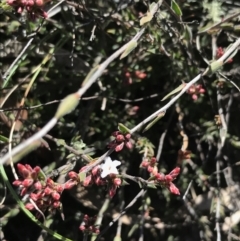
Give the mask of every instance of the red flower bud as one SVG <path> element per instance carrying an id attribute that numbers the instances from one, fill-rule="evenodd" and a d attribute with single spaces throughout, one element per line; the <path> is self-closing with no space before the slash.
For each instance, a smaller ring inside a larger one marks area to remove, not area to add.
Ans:
<path id="1" fill-rule="evenodd" d="M 125 145 L 128 149 L 132 149 L 132 147 L 133 147 L 131 142 L 129 141 L 125 143 Z"/>
<path id="2" fill-rule="evenodd" d="M 121 134 L 120 134 L 116 136 L 116 141 L 120 143 L 121 142 L 125 140 L 124 136 Z"/>
<path id="3" fill-rule="evenodd" d="M 22 185 L 27 188 L 28 187 L 30 187 L 33 183 L 33 179 L 27 179 L 29 178 L 25 179 L 22 181 Z"/>
<path id="4" fill-rule="evenodd" d="M 130 140 L 131 136 L 131 134 L 129 133 L 125 135 L 125 138 L 128 140 Z"/>
<path id="5" fill-rule="evenodd" d="M 112 133 L 112 135 L 113 137 L 117 137 L 117 135 L 122 134 L 118 131 L 116 131 Z"/>
<path id="6" fill-rule="evenodd" d="M 15 186 L 20 186 L 22 183 L 23 182 L 19 180 L 15 180 L 12 184 Z"/>
<path id="7" fill-rule="evenodd" d="M 124 142 L 122 142 L 122 143 L 118 145 L 115 147 L 115 151 L 118 152 L 122 150 L 124 146 Z"/>
<path id="8" fill-rule="evenodd" d="M 85 186 L 85 187 L 90 185 L 91 183 L 92 185 L 92 175 L 88 175 L 84 180 L 83 182 L 83 186 Z"/>
<path id="9" fill-rule="evenodd" d="M 53 204 L 54 209 L 55 208 L 59 208 L 61 204 L 59 201 L 55 201 Z"/>
<path id="10" fill-rule="evenodd" d="M 170 192 L 176 195 L 180 195 L 179 189 L 171 182 L 169 188 Z"/>
<path id="11" fill-rule="evenodd" d="M 78 174 L 76 172 L 72 171 L 68 173 L 69 178 L 74 180 L 78 180 L 79 178 Z M 81 168 L 80 172 L 82 170 Z"/>
<path id="12" fill-rule="evenodd" d="M 53 191 L 51 188 L 47 187 L 44 189 L 44 193 L 47 195 L 50 195 Z"/>
<path id="13" fill-rule="evenodd" d="M 118 187 L 121 185 L 122 181 L 120 178 L 115 178 L 113 181 L 114 185 Z"/>
<path id="14" fill-rule="evenodd" d="M 34 209 L 34 205 L 31 203 L 27 203 L 25 206 L 26 209 L 30 210 L 30 211 Z"/>
<path id="15" fill-rule="evenodd" d="M 96 176 L 99 172 L 99 165 L 95 166 L 91 171 L 93 176 Z"/>
<path id="16" fill-rule="evenodd" d="M 171 175 L 166 175 L 165 177 L 165 181 L 168 182 L 174 181 L 173 180 L 173 179 Z"/>
<path id="17" fill-rule="evenodd" d="M 60 194 L 57 192 L 52 192 L 52 194 L 51 195 L 54 200 L 58 201 L 60 198 Z"/>
<path id="18" fill-rule="evenodd" d="M 42 185 L 40 181 L 36 181 L 38 182 L 34 183 L 34 187 L 38 190 L 41 190 L 42 189 Z"/>
<path id="19" fill-rule="evenodd" d="M 177 167 L 173 169 L 169 174 L 174 180 L 179 174 L 180 172 L 180 167 Z"/>
<path id="20" fill-rule="evenodd" d="M 144 160 L 143 162 L 142 160 L 141 167 L 147 168 L 145 167 L 148 167 L 150 163 L 146 160 Z"/>

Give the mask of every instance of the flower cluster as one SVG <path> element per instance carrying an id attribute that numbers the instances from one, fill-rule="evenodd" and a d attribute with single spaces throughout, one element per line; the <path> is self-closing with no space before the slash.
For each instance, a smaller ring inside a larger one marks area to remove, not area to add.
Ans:
<path id="1" fill-rule="evenodd" d="M 133 83 L 133 77 L 138 78 L 136 79 L 142 80 L 146 78 L 147 76 L 147 74 L 145 72 L 137 70 L 133 72 L 131 72 L 128 70 L 124 70 L 124 73 L 125 83 L 129 85 Z"/>
<path id="2" fill-rule="evenodd" d="M 192 96 L 192 98 L 194 101 L 198 99 L 198 95 L 203 94 L 205 93 L 205 89 L 203 88 L 201 84 L 196 84 L 198 85 L 194 85 L 190 87 L 187 91 L 188 94 Z"/>
<path id="3" fill-rule="evenodd" d="M 46 179 L 40 174 L 41 169 L 37 165 L 34 169 L 29 164 L 23 165 L 18 163 L 17 165 L 18 171 L 21 177 L 21 180 L 14 180 L 13 185 L 20 187 L 20 195 L 23 196 L 28 193 L 30 197 L 35 203 L 35 205 L 29 202 L 25 205 L 28 210 L 32 210 L 36 207 L 43 211 L 47 209 L 53 210 L 61 207 L 60 198 L 62 193 L 64 189 L 69 189 L 78 183 L 74 176 L 64 184 L 55 183 L 52 179 L 48 178 Z"/>
<path id="4" fill-rule="evenodd" d="M 114 148 L 116 152 L 118 152 L 122 150 L 124 146 L 124 145 L 129 149 L 133 148 L 132 147 L 132 144 L 130 138 L 131 140 L 131 135 L 130 133 L 124 134 L 123 133 L 119 131 L 116 131 L 112 133 L 112 136 L 115 137 L 115 141 L 114 139 L 113 141 L 109 143 L 108 147 L 110 148 Z"/>
<path id="5" fill-rule="evenodd" d="M 99 186 L 103 185 L 107 185 L 109 188 L 109 196 L 112 197 L 115 195 L 117 188 L 121 185 L 122 181 L 119 177 L 115 176 L 119 174 L 117 168 L 115 168 L 121 164 L 121 162 L 116 160 L 112 161 L 111 157 L 107 157 L 106 159 L 105 157 L 105 163 L 95 166 L 82 182 L 83 186 L 87 187 L 92 185 L 95 184 Z M 87 167 L 88 166 L 85 166 L 80 169 L 80 173 L 84 171 Z M 74 174 L 78 175 L 77 173 Z"/>
<path id="6" fill-rule="evenodd" d="M 161 186 L 166 188 L 172 193 L 178 195 L 180 195 L 178 188 L 171 182 L 176 179 L 180 172 L 180 168 L 178 167 L 177 167 L 170 172 L 169 174 L 165 175 L 163 173 L 159 173 L 156 164 L 156 158 L 154 157 L 150 157 L 152 158 L 145 158 L 142 162 L 140 166 L 141 167 L 146 169 L 151 175 L 150 180 L 154 180 L 154 183 Z"/>
<path id="7" fill-rule="evenodd" d="M 150 157 L 152 158 L 145 158 L 142 162 L 140 166 L 140 167 L 148 169 L 146 170 L 153 175 L 156 175 L 158 171 L 156 164 L 156 158 L 154 157 Z"/>
<path id="8" fill-rule="evenodd" d="M 224 53 L 225 52 L 223 48 L 222 47 L 218 47 L 217 50 L 216 54 L 216 58 L 219 59 L 221 56 L 222 58 L 222 56 Z M 230 57 L 226 63 L 232 63 L 233 61 L 232 57 L 231 59 Z"/>
<path id="9" fill-rule="evenodd" d="M 25 9 L 28 13 L 30 19 L 33 20 L 34 20 L 39 17 L 43 17 L 46 18 L 47 16 L 47 14 L 43 9 L 44 4 L 50 0 L 45 1 L 47 0 L 7 0 L 7 4 L 13 7 L 18 13 L 22 13 L 24 10 Z"/>
<path id="10" fill-rule="evenodd" d="M 172 181 L 176 179 L 180 172 L 180 168 L 178 167 L 174 168 L 169 174 L 165 175 L 161 173 L 157 173 L 155 176 L 155 183 L 161 185 L 161 186 L 166 188 L 172 193 L 176 195 L 180 195 L 179 189 L 174 185 Z"/>
<path id="11" fill-rule="evenodd" d="M 94 233 L 98 234 L 100 232 L 99 228 L 95 226 L 96 219 L 96 215 L 95 217 L 89 217 L 88 215 L 84 215 L 83 221 L 81 225 L 79 227 L 80 230 L 86 233 Z"/>

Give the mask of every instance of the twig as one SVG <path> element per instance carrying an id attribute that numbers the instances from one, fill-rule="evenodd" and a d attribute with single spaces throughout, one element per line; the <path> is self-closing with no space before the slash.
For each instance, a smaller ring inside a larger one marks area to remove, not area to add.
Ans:
<path id="1" fill-rule="evenodd" d="M 128 209 L 132 207 L 140 197 L 144 195 L 146 192 L 146 190 L 142 189 L 134 198 L 124 209 L 114 220 L 110 222 L 106 228 L 99 234 L 95 241 L 99 241 L 100 239 L 113 224 L 118 221 L 118 219 L 126 213 Z"/>

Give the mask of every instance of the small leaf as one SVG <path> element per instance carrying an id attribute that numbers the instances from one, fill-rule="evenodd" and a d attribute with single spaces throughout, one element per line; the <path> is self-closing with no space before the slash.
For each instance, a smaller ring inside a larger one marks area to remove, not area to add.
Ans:
<path id="1" fill-rule="evenodd" d="M 58 119 L 71 112 L 76 108 L 79 102 L 80 95 L 79 97 L 78 93 L 73 93 L 64 98 L 61 102 L 56 112 L 55 117 L 56 118 Z"/>
<path id="2" fill-rule="evenodd" d="M 130 133 L 130 129 L 129 129 L 124 125 L 121 123 L 118 124 L 118 129 L 121 133 L 126 134 Z"/>
<path id="3" fill-rule="evenodd" d="M 84 181 L 86 177 L 86 173 L 84 172 L 80 172 L 79 174 L 80 182 L 83 182 Z"/>
<path id="4" fill-rule="evenodd" d="M 151 21 L 153 17 L 152 13 L 151 12 L 147 12 L 146 16 L 143 16 L 140 20 L 140 26 L 141 26 Z"/>
<path id="5" fill-rule="evenodd" d="M 163 101 L 167 99 L 174 94 L 175 94 L 179 92 L 184 88 L 185 84 L 184 82 L 183 84 L 182 84 L 178 87 L 165 96 L 161 101 Z"/>
<path id="6" fill-rule="evenodd" d="M 182 16 L 182 12 L 178 4 L 177 4 L 175 0 L 172 0 L 171 3 L 171 8 L 176 14 L 177 15 L 181 17 Z"/>
<path id="7" fill-rule="evenodd" d="M 147 186 L 149 188 L 157 189 L 157 188 L 154 183 L 148 183 Z"/>
<path id="8" fill-rule="evenodd" d="M 129 55 L 129 53 L 133 51 L 137 46 L 137 41 L 135 40 L 133 40 L 129 42 L 128 45 L 125 50 L 120 57 L 120 59 L 122 59 L 127 56 Z"/>
<path id="9" fill-rule="evenodd" d="M 165 114 L 167 112 L 162 112 L 150 123 L 149 123 L 143 131 L 143 133 L 150 129 L 156 122 L 157 124 L 157 121 L 161 119 Z"/>
<path id="10" fill-rule="evenodd" d="M 129 185 L 129 183 L 123 179 L 122 182 L 121 186 Z"/>
<path id="11" fill-rule="evenodd" d="M 66 143 L 64 139 L 58 139 L 56 142 L 57 146 L 61 146 L 66 145 Z"/>
<path id="12" fill-rule="evenodd" d="M 7 142 L 5 143 L 9 142 L 9 139 L 7 137 L 0 135 L 0 142 Z"/>

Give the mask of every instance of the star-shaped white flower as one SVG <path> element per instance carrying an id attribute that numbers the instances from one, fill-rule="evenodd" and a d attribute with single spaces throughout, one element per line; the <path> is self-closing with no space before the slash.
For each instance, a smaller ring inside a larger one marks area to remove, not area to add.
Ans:
<path id="1" fill-rule="evenodd" d="M 112 161 L 113 160 L 109 157 L 106 157 L 105 159 L 105 163 L 103 164 L 101 164 L 102 174 L 101 172 L 101 177 L 104 178 L 110 174 L 119 174 L 119 173 L 116 167 L 122 164 L 121 163 L 121 162 L 116 160 Z"/>

